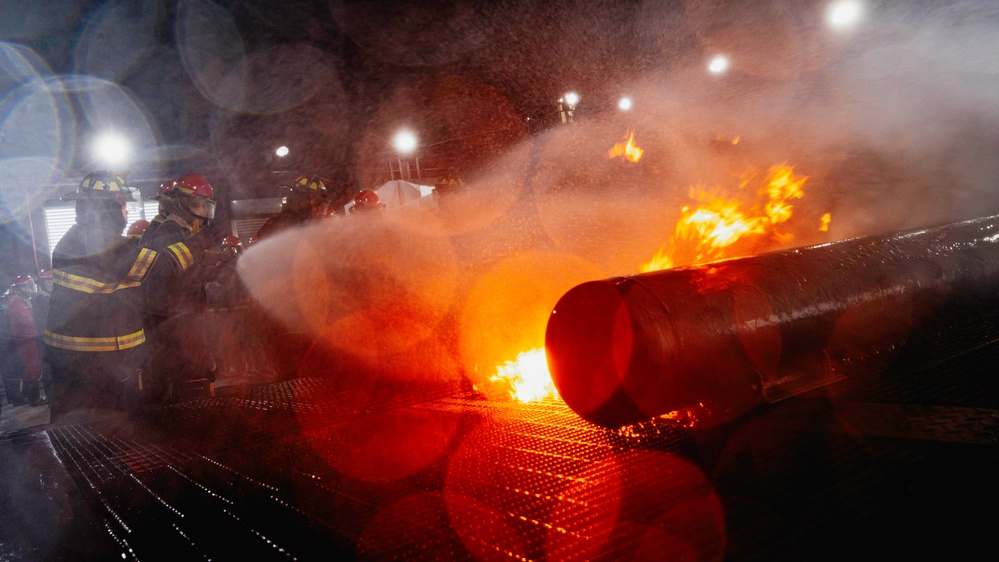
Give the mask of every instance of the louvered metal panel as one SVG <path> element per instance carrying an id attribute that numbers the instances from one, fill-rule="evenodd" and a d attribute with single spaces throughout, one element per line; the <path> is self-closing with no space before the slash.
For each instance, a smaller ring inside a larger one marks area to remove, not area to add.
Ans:
<path id="1" fill-rule="evenodd" d="M 50 258 L 55 247 L 64 235 L 75 222 L 75 206 L 71 203 L 47 206 L 44 210 L 46 231 Z M 144 201 L 143 202 L 129 203 L 127 207 L 129 211 L 129 222 L 125 229 L 137 220 L 151 220 L 158 212 L 158 201 Z"/>

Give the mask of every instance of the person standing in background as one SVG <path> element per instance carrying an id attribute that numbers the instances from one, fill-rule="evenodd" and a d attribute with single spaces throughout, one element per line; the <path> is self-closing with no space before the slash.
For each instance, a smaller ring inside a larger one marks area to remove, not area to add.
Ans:
<path id="1" fill-rule="evenodd" d="M 0 297 L 0 379 L 2 379 L 4 395 L 8 403 L 14 406 L 19 406 L 27 403 L 22 391 L 23 385 L 22 373 L 24 369 L 15 344 L 15 339 L 11 331 L 11 324 L 8 313 L 8 306 L 14 297 L 15 288 L 12 284 Z"/>
<path id="2" fill-rule="evenodd" d="M 48 403 L 41 397 L 42 362 L 37 343 L 39 332 L 34 316 L 32 298 L 37 292 L 37 287 L 32 276 L 22 275 L 17 278 L 14 285 L 14 291 L 7 305 L 7 317 L 15 350 L 21 363 L 20 379 L 22 383 L 21 392 L 23 399 L 32 405 L 44 405 Z"/>

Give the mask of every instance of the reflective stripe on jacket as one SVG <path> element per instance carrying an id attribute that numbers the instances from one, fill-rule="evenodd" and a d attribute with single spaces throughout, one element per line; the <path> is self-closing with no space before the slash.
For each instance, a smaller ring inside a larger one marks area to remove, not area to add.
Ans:
<path id="1" fill-rule="evenodd" d="M 111 352 L 134 348 L 144 343 L 142 283 L 158 257 L 157 251 L 141 248 L 121 235 L 103 235 L 75 225 L 60 241 L 53 254 L 53 289 L 50 301 L 47 329 L 43 336 L 45 344 L 51 347 L 80 352 Z"/>

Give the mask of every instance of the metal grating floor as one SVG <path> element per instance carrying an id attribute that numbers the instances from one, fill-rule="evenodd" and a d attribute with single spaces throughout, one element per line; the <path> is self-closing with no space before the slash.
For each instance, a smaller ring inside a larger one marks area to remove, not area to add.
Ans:
<path id="1" fill-rule="evenodd" d="M 963 365 L 931 365 L 905 374 L 903 392 L 887 372 L 872 385 L 849 384 L 777 404 L 734 425 L 700 432 L 663 418 L 614 431 L 591 425 L 557 401 L 528 404 L 490 401 L 441 385 L 384 385 L 344 390 L 323 379 L 304 379 L 241 389 L 160 409 L 127 424 L 57 427 L 45 431 L 56 455 L 71 476 L 88 511 L 96 520 L 87 552 L 63 559 L 206 560 L 410 560 L 833 560 L 862 553 L 896 557 L 939 553 L 969 559 L 988 549 L 995 518 L 979 514 L 995 505 L 999 413 L 995 381 L 982 375 L 994 364 L 996 349 L 986 346 L 962 357 Z M 946 403 L 926 401 L 931 396 L 948 398 Z"/>

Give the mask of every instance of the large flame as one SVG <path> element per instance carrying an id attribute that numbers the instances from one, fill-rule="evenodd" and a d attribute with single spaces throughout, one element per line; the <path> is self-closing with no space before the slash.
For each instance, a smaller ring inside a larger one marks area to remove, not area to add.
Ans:
<path id="1" fill-rule="evenodd" d="M 793 207 L 788 201 L 803 197 L 802 187 L 808 177 L 794 175 L 793 168 L 783 163 L 770 169 L 763 184 L 755 194 L 764 201 L 746 211 L 742 210 L 743 202 L 738 199 L 714 194 L 699 188 L 691 190 L 690 196 L 701 204 L 694 207 L 684 206 L 670 241 L 661 247 L 649 262 L 642 264 L 640 271 L 645 272 L 671 268 L 677 266 L 716 260 L 725 257 L 725 250 L 745 236 L 769 234 L 783 243 L 794 237 L 790 234 L 778 231 L 775 227 L 791 218 Z M 744 177 L 739 189 L 744 188 L 752 182 L 752 175 Z"/>
<path id="2" fill-rule="evenodd" d="M 807 177 L 794 175 L 792 166 L 782 164 L 770 168 L 761 187 L 754 194 L 757 199 L 755 206 L 743 211 L 743 201 L 710 193 L 703 189 L 691 189 L 691 198 L 699 202 L 697 206 L 684 206 L 671 238 L 640 271 L 646 272 L 674 267 L 679 260 L 685 264 L 711 261 L 725 257 L 725 250 L 746 235 L 769 235 L 782 242 L 793 238 L 791 234 L 778 231 L 775 227 L 791 219 L 793 207 L 789 201 L 801 198 Z M 549 396 L 558 399 L 558 394 L 552 382 L 543 347 L 518 354 L 517 359 L 497 367 L 497 373 L 489 380 L 509 385 L 510 398 L 526 402 L 542 400 Z M 633 132 L 625 145 L 616 145 L 610 152 L 609 157 L 622 156 L 636 163 L 643 151 L 633 145 Z M 827 212 L 821 219 L 820 230 L 827 230 L 831 217 Z M 740 189 L 752 184 L 755 177 L 748 173 L 742 180 Z M 694 423 L 695 417 L 688 411 L 685 415 L 688 423 Z"/>
<path id="3" fill-rule="evenodd" d="M 626 143 L 617 144 L 608 151 L 608 158 L 621 157 L 632 162 L 638 162 L 644 152 L 645 151 L 634 144 L 634 132 L 629 130 L 629 135 Z"/>
<path id="4" fill-rule="evenodd" d="M 558 400 L 558 393 L 553 384 L 548 367 L 544 348 L 538 348 L 520 353 L 515 361 L 508 361 L 503 365 L 497 367 L 497 374 L 491 377 L 491 381 L 505 381 L 510 387 L 510 397 L 525 402 L 538 401 L 550 396 Z"/>

